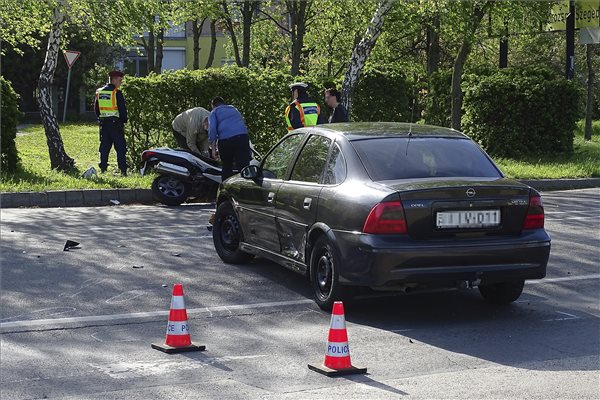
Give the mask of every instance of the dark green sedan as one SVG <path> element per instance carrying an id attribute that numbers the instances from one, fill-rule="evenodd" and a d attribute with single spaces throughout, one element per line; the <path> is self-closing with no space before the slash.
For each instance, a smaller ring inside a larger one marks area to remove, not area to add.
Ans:
<path id="1" fill-rule="evenodd" d="M 246 263 L 256 256 L 270 259 L 290 269 L 309 276 L 317 304 L 324 309 L 330 309 L 334 301 L 346 298 L 359 286 L 385 291 L 410 291 L 478 287 L 485 300 L 494 303 L 509 303 L 520 297 L 525 279 L 539 279 L 545 276 L 550 250 L 550 237 L 544 229 L 544 211 L 540 194 L 531 187 L 505 177 L 487 154 L 467 136 L 454 130 L 433 126 L 396 123 L 344 123 L 298 129 L 288 134 L 268 152 L 259 166 L 250 165 L 222 184 L 217 195 L 217 209 L 213 232 L 214 246 L 221 259 L 228 263 Z"/>

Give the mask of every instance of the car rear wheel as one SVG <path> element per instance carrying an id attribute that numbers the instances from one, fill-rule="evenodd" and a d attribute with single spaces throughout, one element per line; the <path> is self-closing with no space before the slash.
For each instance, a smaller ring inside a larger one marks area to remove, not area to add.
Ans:
<path id="1" fill-rule="evenodd" d="M 171 206 L 177 206 L 182 204 L 187 198 L 190 190 L 188 185 L 175 177 L 167 175 L 161 175 L 156 177 L 152 183 L 152 191 L 154 198 L 163 204 Z"/>
<path id="2" fill-rule="evenodd" d="M 227 202 L 223 202 L 218 207 L 216 211 L 214 223 L 212 231 L 214 246 L 219 256 L 225 263 L 238 264 L 246 263 L 252 260 L 254 256 L 240 250 L 240 244 L 243 240 L 243 235 L 239 221 L 231 203 Z"/>
<path id="3" fill-rule="evenodd" d="M 480 285 L 479 290 L 486 302 L 494 304 L 507 304 L 516 301 L 520 296 L 524 287 L 524 280 L 519 280 L 517 281 L 505 282 L 487 285 Z"/>
<path id="4" fill-rule="evenodd" d="M 323 235 L 315 243 L 311 252 L 310 267 L 310 275 L 311 285 L 314 293 L 315 301 L 320 308 L 327 311 L 331 311 L 334 301 L 347 300 L 348 289 L 339 283 L 339 273 L 338 269 L 340 264 L 339 259 L 333 246 L 329 240 Z"/>

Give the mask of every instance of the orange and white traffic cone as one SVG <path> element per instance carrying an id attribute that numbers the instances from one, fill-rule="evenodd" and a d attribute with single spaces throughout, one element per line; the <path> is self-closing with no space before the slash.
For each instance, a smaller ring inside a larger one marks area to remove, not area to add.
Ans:
<path id="1" fill-rule="evenodd" d="M 345 321 L 343 303 L 340 301 L 336 301 L 333 307 L 330 327 L 326 352 L 324 361 L 322 365 L 309 364 L 308 368 L 312 370 L 328 376 L 335 376 L 351 374 L 362 374 L 367 372 L 367 368 L 359 368 L 352 365 L 349 348 L 348 339 Z"/>
<path id="2" fill-rule="evenodd" d="M 169 317 L 167 326 L 166 339 L 164 344 L 151 344 L 152 348 L 168 353 L 174 353 L 196 351 L 204 351 L 206 346 L 193 344 L 188 330 L 187 317 L 187 313 L 184 302 L 184 296 L 182 284 L 174 284 Z"/>

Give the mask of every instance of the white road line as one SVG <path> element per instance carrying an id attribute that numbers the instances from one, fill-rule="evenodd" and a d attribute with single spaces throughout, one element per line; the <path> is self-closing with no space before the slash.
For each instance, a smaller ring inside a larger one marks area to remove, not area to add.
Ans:
<path id="1" fill-rule="evenodd" d="M 170 311 L 164 310 L 162 311 L 156 311 L 105 315 L 59 318 L 51 319 L 29 320 L 15 321 L 0 323 L 0 330 L 7 330 L 19 328 L 32 328 L 48 326 L 60 326 L 68 324 L 95 323 L 123 320 L 137 320 L 147 318 L 166 317 Z M 230 313 L 236 310 L 245 310 L 296 305 L 313 304 L 313 299 L 301 299 L 286 301 L 220 306 L 197 308 L 187 310 L 188 315 L 207 314 L 212 316 L 214 312 L 224 311 Z M 550 278 L 533 281 L 528 281 L 526 285 L 596 279 L 600 279 L 600 274 L 589 274 L 591 275 L 573 276 L 554 278 Z"/>
<path id="2" fill-rule="evenodd" d="M 0 330 L 5 330 L 19 328 L 30 328 L 70 324 L 93 323 L 107 322 L 121 320 L 137 320 L 147 318 L 164 317 L 168 316 L 169 310 L 156 311 L 93 316 L 73 317 L 51 319 L 25 320 L 0 323 Z M 211 315 L 213 312 L 224 311 L 231 313 L 232 310 L 243 310 L 308 304 L 313 303 L 313 299 L 296 300 L 273 302 L 220 306 L 197 308 L 187 310 L 188 315 L 203 314 L 205 313 Z"/>
<path id="3" fill-rule="evenodd" d="M 546 278 L 539 280 L 526 281 L 526 285 L 539 284 L 553 283 L 557 282 L 574 281 L 583 280 L 596 279 L 600 279 L 600 272 L 599 274 L 595 274 L 575 276 L 571 276 L 555 278 Z"/>

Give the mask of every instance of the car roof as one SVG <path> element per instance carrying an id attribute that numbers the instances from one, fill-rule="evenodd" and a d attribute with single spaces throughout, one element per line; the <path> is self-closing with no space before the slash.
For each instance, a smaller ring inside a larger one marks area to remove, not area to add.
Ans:
<path id="1" fill-rule="evenodd" d="M 341 123 L 318 125 L 313 127 L 324 133 L 328 131 L 334 133 L 342 134 L 350 140 L 356 140 L 381 137 L 406 136 L 410 131 L 413 136 L 426 137 L 439 137 L 468 138 L 467 136 L 460 132 L 453 129 L 431 125 L 415 124 L 392 122 L 351 122 L 349 123 Z"/>

